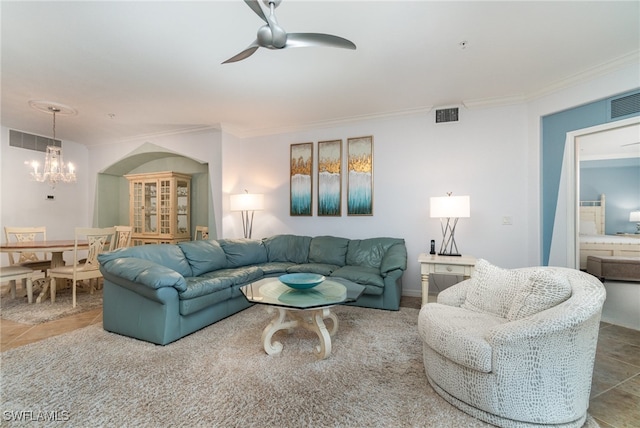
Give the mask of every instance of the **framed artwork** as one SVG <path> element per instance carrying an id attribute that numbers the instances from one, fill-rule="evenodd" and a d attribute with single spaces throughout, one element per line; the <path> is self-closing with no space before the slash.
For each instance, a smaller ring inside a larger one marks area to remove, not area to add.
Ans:
<path id="1" fill-rule="evenodd" d="M 290 216 L 312 216 L 312 179 L 313 157 L 313 143 L 303 143 L 301 144 L 292 144 L 290 147 Z"/>
<path id="2" fill-rule="evenodd" d="M 341 216 L 342 186 L 342 140 L 334 140 L 332 141 L 324 141 L 318 142 L 318 205 L 317 212 L 318 216 Z"/>
<path id="3" fill-rule="evenodd" d="M 373 215 L 373 136 L 367 136 L 365 137 L 350 138 L 347 140 L 348 158 L 348 174 L 347 203 L 347 211 L 348 215 Z"/>

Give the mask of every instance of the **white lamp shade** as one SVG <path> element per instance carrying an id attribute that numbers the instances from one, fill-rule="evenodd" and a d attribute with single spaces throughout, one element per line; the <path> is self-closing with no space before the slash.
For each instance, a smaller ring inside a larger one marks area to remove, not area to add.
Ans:
<path id="1" fill-rule="evenodd" d="M 243 194 L 230 195 L 230 211 L 252 211 L 263 210 L 264 206 L 264 194 L 255 194 L 243 193 Z"/>
<path id="2" fill-rule="evenodd" d="M 640 211 L 633 211 L 630 213 L 629 220 L 631 222 L 640 222 Z"/>
<path id="3" fill-rule="evenodd" d="M 470 217 L 470 196 L 455 196 L 433 197 L 430 198 L 430 217 L 435 218 L 466 218 Z"/>

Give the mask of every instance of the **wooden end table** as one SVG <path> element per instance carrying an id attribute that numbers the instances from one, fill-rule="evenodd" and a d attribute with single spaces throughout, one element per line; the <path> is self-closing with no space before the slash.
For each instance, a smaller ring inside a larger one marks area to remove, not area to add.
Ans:
<path id="1" fill-rule="evenodd" d="M 421 265 L 422 302 L 422 306 L 428 302 L 429 282 L 430 274 L 454 275 L 460 276 L 461 275 L 466 279 L 470 278 L 474 270 L 476 261 L 475 257 L 466 255 L 458 256 L 448 256 L 434 255 L 421 253 L 418 260 Z"/>

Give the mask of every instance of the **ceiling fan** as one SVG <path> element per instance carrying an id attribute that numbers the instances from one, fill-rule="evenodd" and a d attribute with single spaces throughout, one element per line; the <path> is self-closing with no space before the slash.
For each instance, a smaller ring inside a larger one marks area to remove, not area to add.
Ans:
<path id="1" fill-rule="evenodd" d="M 295 47 L 305 47 L 322 46 L 342 48 L 355 50 L 356 46 L 353 42 L 338 36 L 316 33 L 287 33 L 278 23 L 275 16 L 275 10 L 280 4 L 282 0 L 261 0 L 270 11 L 269 17 L 265 14 L 258 0 L 243 0 L 266 24 L 258 29 L 256 40 L 248 47 L 238 54 L 223 62 L 223 64 L 235 62 L 246 59 L 250 56 L 260 47 L 271 49 L 279 49 Z"/>

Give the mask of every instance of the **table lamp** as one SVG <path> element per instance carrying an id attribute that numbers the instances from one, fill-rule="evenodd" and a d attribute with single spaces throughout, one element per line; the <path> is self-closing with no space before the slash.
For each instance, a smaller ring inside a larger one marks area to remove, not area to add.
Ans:
<path id="1" fill-rule="evenodd" d="M 631 222 L 635 222 L 636 224 L 637 229 L 635 233 L 638 234 L 640 234 L 640 211 L 633 211 L 630 213 L 629 220 Z"/>
<path id="2" fill-rule="evenodd" d="M 459 218 L 466 218 L 470 217 L 470 196 L 451 196 L 451 191 L 444 197 L 430 197 L 430 218 L 440 218 L 443 240 L 438 255 L 455 256 L 461 256 L 458 250 L 455 240 L 455 230 Z"/>

